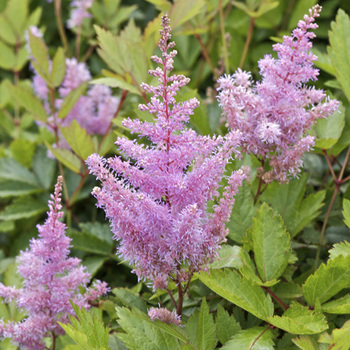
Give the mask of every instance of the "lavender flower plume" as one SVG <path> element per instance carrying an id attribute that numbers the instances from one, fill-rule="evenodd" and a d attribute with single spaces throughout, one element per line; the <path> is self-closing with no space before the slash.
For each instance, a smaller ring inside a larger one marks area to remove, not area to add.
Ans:
<path id="1" fill-rule="evenodd" d="M 181 317 L 177 315 L 175 311 L 170 311 L 165 308 L 150 308 L 148 311 L 148 315 L 152 321 L 159 320 L 165 323 L 171 323 L 179 326 L 181 323 Z"/>
<path id="2" fill-rule="evenodd" d="M 86 287 L 91 277 L 78 258 L 68 257 L 71 239 L 65 235 L 66 225 L 58 220 L 63 216 L 61 200 L 62 177 L 59 177 L 56 185 L 54 194 L 49 202 L 49 208 L 48 217 L 44 225 L 38 225 L 39 238 L 30 240 L 30 249 L 20 253 L 18 260 L 18 271 L 23 279 L 23 287 L 19 289 L 5 286 L 0 282 L 0 297 L 4 298 L 6 302 L 15 300 L 18 308 L 27 311 L 27 317 L 20 323 L 11 322 L 5 323 L 0 319 L 0 338 L 11 338 L 13 342 L 17 343 L 23 348 L 31 350 L 37 350 L 46 349 L 42 339 L 47 336 L 56 336 L 64 333 L 63 329 L 58 325 L 58 321 L 65 323 L 69 322 L 68 314 L 75 314 L 70 302 L 70 300 L 81 307 L 90 308 L 89 301 L 95 300 L 108 291 L 106 283 L 98 281 L 92 287 L 87 289 L 84 295 L 79 292 L 79 287 Z"/>
<path id="3" fill-rule="evenodd" d="M 103 208 L 110 222 L 115 239 L 121 242 L 117 251 L 135 266 L 134 272 L 141 278 L 147 278 L 153 281 L 154 288 L 166 288 L 168 276 L 179 283 L 189 279 L 192 273 L 205 268 L 207 263 L 215 256 L 220 243 L 224 241 L 227 233 L 225 225 L 229 218 L 238 188 L 245 176 L 241 170 L 233 173 L 224 189 L 226 194 L 219 200 L 219 184 L 224 174 L 225 166 L 238 146 L 241 137 L 240 132 L 232 131 L 224 138 L 197 135 L 195 131 L 184 127 L 200 102 L 196 98 L 180 103 L 175 100 L 176 92 L 190 80 L 182 75 L 167 76 L 173 68 L 173 59 L 178 52 L 168 50 L 174 47 L 174 42 L 169 42 L 171 37 L 168 17 L 164 15 L 162 21 L 161 38 L 159 44 L 162 56 L 153 56 L 152 60 L 161 66 L 148 72 L 157 78 L 160 84 L 154 87 L 143 82 L 142 86 L 145 91 L 153 94 L 149 103 L 138 106 L 140 110 L 147 111 L 155 115 L 155 123 L 126 119 L 122 124 L 141 137 L 147 137 L 151 144 L 147 146 L 125 138 L 118 138 L 116 144 L 127 160 L 117 157 L 105 159 L 96 154 L 91 155 L 87 161 L 90 170 L 101 182 L 101 187 L 95 187 L 92 193 L 96 198 L 98 207 Z M 212 212 L 208 213 L 208 202 L 216 200 Z"/>
<path id="4" fill-rule="evenodd" d="M 317 58 L 311 51 L 312 45 L 311 41 L 316 35 L 308 30 L 318 28 L 315 20 L 321 10 L 320 6 L 316 5 L 309 12 L 309 16 L 305 15 L 303 20 L 299 21 L 298 26 L 293 32 L 291 36 L 284 36 L 282 44 L 274 44 L 273 48 L 277 53 L 279 58 L 275 59 L 268 55 L 259 62 L 259 67 L 262 78 L 261 82 L 252 83 L 251 74 L 238 69 L 232 76 L 224 76 L 218 79 L 219 86 L 218 100 L 223 111 L 223 115 L 227 117 L 228 125 L 232 130 L 239 130 L 243 133 L 242 142 L 242 151 L 254 154 L 266 168 L 262 170 L 262 179 L 267 183 L 273 180 L 281 182 L 287 182 L 290 176 L 295 177 L 300 171 L 302 164 L 301 157 L 314 146 L 314 137 L 306 134 L 313 123 L 318 119 L 327 117 L 337 110 L 338 102 L 325 97 L 325 92 L 305 85 L 309 80 L 317 80 L 318 70 L 314 68 L 313 63 Z"/>
<path id="5" fill-rule="evenodd" d="M 68 28 L 80 27 L 81 26 L 84 19 L 85 18 L 90 18 L 92 17 L 90 13 L 88 11 L 91 7 L 94 1 L 95 0 L 73 0 L 70 5 L 72 9 L 71 12 L 70 17 L 67 23 Z"/>

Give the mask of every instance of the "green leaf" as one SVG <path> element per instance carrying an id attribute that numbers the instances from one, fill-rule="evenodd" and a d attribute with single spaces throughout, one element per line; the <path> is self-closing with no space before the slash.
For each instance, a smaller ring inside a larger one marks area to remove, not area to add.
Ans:
<path id="1" fill-rule="evenodd" d="M 42 202 L 29 197 L 21 197 L 16 199 L 1 212 L 0 213 L 0 220 L 16 220 L 20 219 L 29 218 L 41 214 L 47 210 L 47 205 Z"/>
<path id="2" fill-rule="evenodd" d="M 102 240 L 113 246 L 112 239 L 113 234 L 112 234 L 110 226 L 107 224 L 103 224 L 99 222 L 87 222 L 85 223 L 80 223 L 79 226 L 81 230 L 83 233 L 87 233 L 95 236 L 101 240 Z"/>
<path id="3" fill-rule="evenodd" d="M 67 149 L 59 148 L 55 148 L 50 145 L 47 142 L 46 145 L 48 148 L 56 158 L 59 161 L 67 167 L 74 172 L 78 174 L 80 171 L 81 163 L 80 159 L 69 150 Z"/>
<path id="4" fill-rule="evenodd" d="M 319 340 L 319 343 L 325 343 L 330 345 L 326 348 L 328 349 L 337 350 L 348 350 L 350 347 L 350 340 L 349 336 L 350 328 L 350 321 L 348 321 L 344 323 L 344 325 L 339 329 L 334 329 L 333 328 L 331 336 L 327 333 L 322 334 Z"/>
<path id="5" fill-rule="evenodd" d="M 36 36 L 31 33 L 31 31 L 28 31 L 29 39 L 29 43 L 32 56 L 34 57 L 36 70 L 45 81 L 48 82 L 49 72 L 49 56 L 47 47 L 43 39 Z"/>
<path id="6" fill-rule="evenodd" d="M 14 158 L 20 163 L 26 167 L 30 167 L 31 165 L 35 150 L 36 146 L 35 143 L 32 142 L 25 139 L 16 139 L 11 142 L 11 143 L 9 147 Z"/>
<path id="7" fill-rule="evenodd" d="M 345 257 L 340 255 L 335 258 L 328 261 L 327 265 L 323 264 L 319 267 L 313 275 L 309 276 L 303 286 L 303 290 L 304 296 L 309 305 L 314 305 L 318 301 L 322 304 L 343 289 L 350 287 L 350 255 Z"/>
<path id="8" fill-rule="evenodd" d="M 72 245 L 77 249 L 88 252 L 98 254 L 105 256 L 109 256 L 111 254 L 113 247 L 113 241 L 107 242 L 93 235 L 86 232 L 81 232 L 73 230 L 68 234 L 72 239 Z"/>
<path id="9" fill-rule="evenodd" d="M 290 333 L 295 334 L 316 334 L 326 330 L 328 326 L 324 315 L 310 310 L 306 307 L 296 302 L 292 302 L 289 308 L 284 313 L 282 316 L 269 317 L 267 321 L 271 324 Z"/>
<path id="10" fill-rule="evenodd" d="M 90 312 L 83 308 L 80 309 L 77 305 L 72 304 L 77 317 L 69 315 L 69 318 L 72 324 L 64 324 L 59 322 L 60 325 L 65 331 L 75 342 L 81 349 L 88 350 L 106 350 L 110 349 L 108 343 L 109 338 L 108 334 L 109 332 L 109 328 L 104 326 L 103 320 L 94 313 Z"/>
<path id="11" fill-rule="evenodd" d="M 245 350 L 273 350 L 274 348 L 273 334 L 269 327 L 254 327 L 249 329 L 240 331 L 231 338 L 231 340 L 226 343 L 222 348 L 222 350 L 238 350 L 236 349 Z"/>
<path id="12" fill-rule="evenodd" d="M 280 298 L 285 299 L 292 299 L 302 297 L 302 290 L 300 286 L 299 285 L 292 282 L 281 282 L 276 285 L 272 287 L 272 291 Z"/>
<path id="13" fill-rule="evenodd" d="M 266 296 L 262 288 L 250 280 L 242 278 L 237 271 L 226 269 L 220 270 L 210 270 L 210 274 L 203 272 L 198 275 L 200 280 L 208 287 L 217 294 L 233 303 L 257 317 L 264 320 L 273 315 L 273 304 L 270 297 Z"/>
<path id="14" fill-rule="evenodd" d="M 27 183 L 17 181 L 13 181 L 9 180 L 10 181 L 0 181 L 0 198 L 11 197 L 22 196 L 35 193 L 42 191 L 42 189 Z"/>
<path id="15" fill-rule="evenodd" d="M 180 350 L 179 340 L 187 340 L 187 339 L 180 330 L 179 327 L 156 320 L 153 322 L 144 314 L 135 310 L 131 311 L 126 308 L 121 308 L 117 307 L 116 309 L 118 317 L 118 324 L 123 328 L 126 333 L 118 333 L 117 335 L 125 344 L 127 348 L 137 350 Z"/>
<path id="16" fill-rule="evenodd" d="M 2 68 L 6 70 L 11 70 L 13 67 L 16 60 L 16 57 L 14 52 L 12 48 L 0 41 L 0 53 L 1 51 L 0 60 L 0 68 Z"/>
<path id="17" fill-rule="evenodd" d="M 254 205 L 254 201 L 251 192 L 250 187 L 247 181 L 244 181 L 238 193 L 235 198 L 235 202 L 229 223 L 227 225 L 229 232 L 228 236 L 233 240 L 239 243 L 242 243 L 242 238 L 245 234 L 246 230 L 252 226 L 252 218 L 256 215 L 257 209 Z"/>
<path id="18" fill-rule="evenodd" d="M 94 153 L 95 147 L 90 135 L 87 134 L 86 130 L 79 125 L 76 120 L 73 120 L 69 126 L 64 128 L 60 128 L 63 135 L 69 145 L 75 153 L 77 155 L 83 160 L 86 160 L 88 156 Z"/>
<path id="19" fill-rule="evenodd" d="M 192 345 L 194 345 L 196 349 L 201 350 L 211 350 L 215 349 L 217 342 L 216 334 L 215 330 L 215 326 L 212 315 L 209 313 L 209 309 L 206 302 L 205 298 L 203 298 L 200 310 L 192 314 L 187 323 L 186 328 L 190 337 L 190 341 Z"/>
<path id="20" fill-rule="evenodd" d="M 322 149 L 328 149 L 337 143 L 341 136 L 345 125 L 345 110 L 344 106 L 340 102 L 338 111 L 335 111 L 331 116 L 327 118 L 323 118 L 318 120 L 316 126 L 315 125 L 316 137 L 315 146 Z"/>
<path id="21" fill-rule="evenodd" d="M 216 321 L 216 332 L 219 340 L 222 345 L 223 345 L 234 335 L 238 332 L 239 332 L 241 328 L 239 323 L 236 320 L 233 315 L 230 316 L 228 312 L 219 304 L 218 305 Z"/>
<path id="22" fill-rule="evenodd" d="M 92 278 L 93 278 L 103 265 L 108 259 L 109 258 L 98 256 L 90 256 L 88 257 L 83 259 L 83 264 L 87 269 Z"/>
<path id="23" fill-rule="evenodd" d="M 321 69 L 331 75 L 335 76 L 335 70 L 331 60 L 328 54 L 320 51 L 315 48 L 312 49 L 313 54 L 317 56 L 317 60 L 313 63 L 316 67 Z"/>
<path id="24" fill-rule="evenodd" d="M 141 94 L 138 88 L 122 79 L 123 78 L 113 77 L 107 77 L 105 78 L 101 78 L 95 79 L 89 82 L 89 84 L 95 84 L 99 85 L 100 84 L 115 88 L 119 88 L 123 90 L 126 90 L 138 95 L 142 95 Z"/>
<path id="25" fill-rule="evenodd" d="M 312 8 L 313 6 L 317 4 L 317 0 L 298 0 L 296 4 L 294 4 L 288 24 L 288 30 L 292 30 L 297 27 L 297 25 L 300 19 L 302 19 L 305 14 L 308 14 L 308 10 Z"/>
<path id="26" fill-rule="evenodd" d="M 21 36 L 20 35 L 24 29 L 25 22 L 28 14 L 28 0 L 9 0 L 7 4 L 7 6 L 4 13 L 8 19 L 11 24 L 12 28 L 14 29 L 17 34 L 17 36 Z"/>
<path id="27" fill-rule="evenodd" d="M 0 158 L 0 179 L 15 181 L 21 182 L 35 186 L 40 188 L 40 185 L 35 175 L 22 165 L 12 158 Z"/>
<path id="28" fill-rule="evenodd" d="M 50 77 L 51 88 L 52 87 L 54 88 L 60 86 L 65 76 L 65 72 L 66 68 L 65 63 L 65 57 L 63 48 L 59 47 L 56 52 L 52 62 L 52 69 Z"/>
<path id="29" fill-rule="evenodd" d="M 340 255 L 346 256 L 350 255 L 350 243 L 346 241 L 338 243 L 336 243 L 329 252 L 329 255 L 330 259 L 334 259 L 336 257 Z"/>
<path id="30" fill-rule="evenodd" d="M 322 305 L 322 311 L 327 313 L 336 314 L 350 314 L 350 294 L 348 294 L 343 297 L 329 302 Z"/>
<path id="31" fill-rule="evenodd" d="M 191 19 L 201 12 L 205 4 L 205 0 L 177 0 L 174 4 L 169 12 L 170 19 L 172 28 L 175 28 L 180 25 Z"/>
<path id="32" fill-rule="evenodd" d="M 33 171 L 42 186 L 43 187 L 48 190 L 51 186 L 53 182 L 56 169 L 56 164 L 57 164 L 56 160 L 52 159 L 47 156 L 47 149 L 43 146 L 39 146 L 37 149 L 35 154 L 33 158 L 33 163 L 32 165 Z"/>
<path id="33" fill-rule="evenodd" d="M 139 294 L 134 292 L 129 289 L 123 288 L 114 288 L 112 291 L 113 293 L 117 298 L 123 305 L 132 308 L 130 307 L 135 307 L 143 312 L 147 313 L 147 305 L 145 301 L 139 296 Z"/>
<path id="34" fill-rule="evenodd" d="M 47 120 L 47 115 L 41 101 L 28 89 L 23 87 L 10 85 L 10 92 L 13 98 L 18 104 L 24 108 L 33 115 L 34 119 L 45 123 Z"/>
<path id="35" fill-rule="evenodd" d="M 238 246 L 236 246 L 222 245 L 219 251 L 219 255 L 210 266 L 211 269 L 220 269 L 226 267 L 232 267 L 237 269 L 241 268 L 243 264 L 240 255 L 242 248 Z"/>
<path id="36" fill-rule="evenodd" d="M 317 342 L 312 338 L 308 336 L 300 336 L 300 337 L 292 339 L 293 343 L 303 350 L 318 350 L 319 348 Z"/>
<path id="37" fill-rule="evenodd" d="M 85 91 L 87 86 L 87 82 L 84 82 L 75 89 L 70 92 L 63 100 L 58 113 L 57 118 L 61 119 L 65 118 L 67 115 L 73 108 L 79 99 Z"/>
<path id="38" fill-rule="evenodd" d="M 17 35 L 14 29 L 9 20 L 4 13 L 0 13 L 0 39 L 6 43 L 12 46 L 16 45 L 17 41 Z"/>
<path id="39" fill-rule="evenodd" d="M 349 101 L 350 101 L 350 38 L 348 34 L 350 31 L 350 20 L 348 15 L 340 8 L 336 17 L 336 21 L 331 23 L 331 27 L 332 29 L 329 33 L 330 48 L 328 46 L 328 53 L 330 57 L 333 64 L 335 70 L 335 74 L 343 90 Z"/>
<path id="40" fill-rule="evenodd" d="M 344 217 L 344 221 L 346 225 L 350 228 L 350 200 L 349 200 L 345 198 L 343 202 L 343 212 L 342 212 Z"/>
<path id="41" fill-rule="evenodd" d="M 259 274 L 264 282 L 279 278 L 285 269 L 288 263 L 288 259 L 291 252 L 289 235 L 286 231 L 282 218 L 278 215 L 274 215 L 273 211 L 265 202 L 259 210 L 256 217 L 253 218 L 252 235 L 255 260 Z"/>

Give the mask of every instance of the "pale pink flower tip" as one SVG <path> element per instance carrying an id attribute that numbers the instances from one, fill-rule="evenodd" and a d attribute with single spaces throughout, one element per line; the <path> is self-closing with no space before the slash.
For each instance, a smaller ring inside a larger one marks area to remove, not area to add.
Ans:
<path id="1" fill-rule="evenodd" d="M 148 315 L 152 321 L 159 320 L 165 323 L 171 323 L 177 325 L 181 325 L 181 316 L 177 315 L 175 311 L 171 312 L 165 308 L 152 308 L 148 310 Z"/>

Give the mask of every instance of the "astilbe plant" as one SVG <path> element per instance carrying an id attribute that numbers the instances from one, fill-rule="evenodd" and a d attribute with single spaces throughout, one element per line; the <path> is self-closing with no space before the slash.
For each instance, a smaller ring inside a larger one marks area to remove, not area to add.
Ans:
<path id="1" fill-rule="evenodd" d="M 314 146 L 314 137 L 307 133 L 316 119 L 329 117 L 338 108 L 338 102 L 325 97 L 325 92 L 305 85 L 309 80 L 317 80 L 318 70 L 314 68 L 313 63 L 318 58 L 311 53 L 312 44 L 311 40 L 316 35 L 308 30 L 318 28 L 315 20 L 321 10 L 321 6 L 317 5 L 310 10 L 309 16 L 305 15 L 303 20 L 299 21 L 298 27 L 293 31 L 291 36 L 284 36 L 283 43 L 274 44 L 273 49 L 277 52 L 278 58 L 274 59 L 271 55 L 267 55 L 259 61 L 259 67 L 262 78 L 261 82 L 252 83 L 251 74 L 238 69 L 232 76 L 219 77 L 218 98 L 229 128 L 242 131 L 242 151 L 253 154 L 258 158 L 262 165 L 259 173 L 260 179 L 267 183 L 275 180 L 281 183 L 287 182 L 290 176 L 295 177 L 300 171 L 302 164 L 302 156 Z"/>
<path id="2" fill-rule="evenodd" d="M 207 264 L 216 256 L 219 244 L 223 242 L 227 233 L 225 225 L 229 218 L 237 191 L 245 175 L 242 170 L 235 171 L 227 180 L 223 196 L 219 199 L 219 187 L 225 171 L 225 167 L 232 155 L 237 149 L 241 136 L 240 132 L 232 131 L 225 137 L 199 136 L 194 130 L 184 127 L 200 102 L 196 98 L 180 103 L 175 100 L 176 92 L 188 83 L 189 79 L 182 75 L 167 75 L 173 68 L 173 58 L 178 53 L 174 50 L 167 53 L 175 44 L 169 41 L 171 37 L 168 17 L 163 15 L 161 35 L 159 46 L 162 56 L 153 56 L 152 60 L 161 66 L 148 73 L 157 78 L 160 84 L 155 87 L 142 83 L 143 90 L 154 95 L 148 103 L 139 106 L 140 110 L 156 115 L 154 123 L 142 122 L 137 119 L 124 119 L 124 126 L 150 141 L 150 145 L 140 144 L 135 140 L 118 138 L 116 144 L 127 160 L 117 157 L 105 159 L 96 154 L 91 155 L 87 161 L 90 171 L 101 181 L 102 186 L 93 188 L 93 194 L 97 199 L 98 207 L 103 208 L 110 221 L 115 240 L 121 241 L 117 252 L 136 267 L 133 271 L 141 278 L 152 280 L 154 289 L 161 288 L 167 289 L 177 309 L 177 314 L 181 315 L 183 297 L 193 273 L 206 268 Z M 175 281 L 178 291 L 178 302 L 174 299 L 168 287 L 169 280 Z M 217 201 L 210 213 L 208 209 L 210 201 Z"/>
<path id="3" fill-rule="evenodd" d="M 81 307 L 89 308 L 91 301 L 95 300 L 108 291 L 106 283 L 98 281 L 94 283 L 93 287 L 87 288 L 86 287 L 90 280 L 90 275 L 81 264 L 81 259 L 69 257 L 70 238 L 65 235 L 66 225 L 59 220 L 63 217 L 61 199 L 62 177 L 59 177 L 55 189 L 54 195 L 50 195 L 53 201 L 49 201 L 49 209 L 47 221 L 42 225 L 38 225 L 39 238 L 30 240 L 30 250 L 22 251 L 18 259 L 18 271 L 23 280 L 22 288 L 18 289 L 0 284 L 0 296 L 7 302 L 15 300 L 17 307 L 24 310 L 27 314 L 26 318 L 18 323 L 0 321 L 0 338 L 10 338 L 22 348 L 37 350 L 44 349 L 45 345 L 43 341 L 43 337 L 52 337 L 54 343 L 57 336 L 64 333 L 63 329 L 58 325 L 58 321 L 65 323 L 69 322 L 68 314 L 75 314 L 70 301 Z M 79 286 L 86 288 L 85 294 L 79 293 Z"/>

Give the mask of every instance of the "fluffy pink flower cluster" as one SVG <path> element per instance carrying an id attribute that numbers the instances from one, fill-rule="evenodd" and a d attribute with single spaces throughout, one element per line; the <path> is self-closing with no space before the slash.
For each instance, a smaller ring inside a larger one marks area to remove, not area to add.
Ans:
<path id="1" fill-rule="evenodd" d="M 79 291 L 79 286 L 85 287 L 90 280 L 90 276 L 78 258 L 68 257 L 71 239 L 65 235 L 66 225 L 58 220 L 64 215 L 61 211 L 61 196 L 62 178 L 59 177 L 55 189 L 55 193 L 51 197 L 53 201 L 49 201 L 49 208 L 48 217 L 44 225 L 38 225 L 39 238 L 30 240 L 30 250 L 22 251 L 18 259 L 18 271 L 23 279 L 23 286 L 20 290 L 0 284 L 0 296 L 7 302 L 15 300 L 18 308 L 23 309 L 27 312 L 27 317 L 20 323 L 11 322 L 5 323 L 0 319 L 0 338 L 11 338 L 15 343 L 19 343 L 22 348 L 37 350 L 44 349 L 43 337 L 54 336 L 64 333 L 63 329 L 58 325 L 57 321 L 65 323 L 69 322 L 68 314 L 75 314 L 70 302 L 70 300 L 81 307 L 90 308 L 89 302 L 96 299 L 108 291 L 107 284 L 99 281 L 95 282 L 92 288 L 88 288 L 83 296 Z"/>
<path id="2" fill-rule="evenodd" d="M 112 92 L 110 88 L 102 85 L 95 85 L 88 89 L 87 96 L 81 96 L 73 108 L 65 118 L 58 120 L 52 116 L 49 119 L 48 125 L 50 129 L 58 128 L 54 123 L 57 122 L 63 127 L 67 126 L 74 120 L 90 134 L 103 134 L 107 131 L 119 104 L 119 98 L 112 96 Z M 56 100 L 55 108 L 59 109 L 62 103 L 64 97 L 68 95 L 71 91 L 77 88 L 83 83 L 91 79 L 91 75 L 85 63 L 80 63 L 74 58 L 66 58 L 66 74 L 59 91 L 60 98 Z M 37 96 L 42 99 L 48 113 L 51 113 L 48 98 L 48 88 L 43 78 L 34 70 L 33 85 L 33 89 Z"/>
<path id="3" fill-rule="evenodd" d="M 88 11 L 91 7 L 94 1 L 95 0 L 73 0 L 70 5 L 73 9 L 71 11 L 70 17 L 67 23 L 68 28 L 80 27 L 85 17 L 86 18 L 90 18 L 92 17 L 90 13 Z"/>
<path id="4" fill-rule="evenodd" d="M 299 21 L 298 28 L 293 31 L 291 36 L 284 36 L 283 44 L 276 44 L 272 47 L 278 54 L 278 58 L 274 59 L 269 54 L 259 61 L 259 67 L 262 78 L 261 82 L 252 83 L 251 74 L 238 69 L 232 76 L 225 76 L 218 79 L 219 89 L 218 99 L 224 115 L 228 120 L 228 126 L 233 130 L 238 130 L 242 132 L 242 151 L 256 155 L 264 167 L 261 172 L 262 179 L 268 183 L 274 180 L 281 182 L 288 182 L 288 176 L 296 176 L 300 171 L 302 164 L 301 157 L 314 146 L 314 137 L 306 135 L 311 126 L 317 119 L 327 117 L 338 109 L 338 101 L 328 99 L 323 91 L 305 85 L 308 81 L 317 79 L 318 71 L 312 64 L 318 58 L 311 53 L 312 44 L 311 40 L 316 36 L 308 30 L 318 28 L 315 19 L 319 14 L 321 7 L 317 5 L 310 10 L 309 16 L 305 15 L 303 20 Z"/>
<path id="5" fill-rule="evenodd" d="M 180 325 L 181 323 L 181 316 L 177 315 L 175 311 L 171 312 L 165 308 L 150 308 L 148 311 L 148 315 L 152 321 L 159 320 L 165 323 L 171 323 L 176 325 Z"/>
<path id="6" fill-rule="evenodd" d="M 245 175 L 241 170 L 234 172 L 223 189 L 225 195 L 219 199 L 219 189 L 226 165 L 239 145 L 241 133 L 233 130 L 224 138 L 197 135 L 194 130 L 184 127 L 200 102 L 194 98 L 179 104 L 175 99 L 178 90 L 190 81 L 182 75 L 167 75 L 173 68 L 173 59 L 177 52 L 168 50 L 174 47 L 174 42 L 168 42 L 171 37 L 168 17 L 164 15 L 162 22 L 161 38 L 159 45 L 162 57 L 153 56 L 152 60 L 161 66 L 149 72 L 161 82 L 158 86 L 142 85 L 146 92 L 154 94 L 149 103 L 140 105 L 140 109 L 155 115 L 154 123 L 128 119 L 123 124 L 139 136 L 148 138 L 150 144 L 141 144 L 134 140 L 119 138 L 116 143 L 127 160 L 123 160 L 119 157 L 105 159 L 96 154 L 90 156 L 87 161 L 90 171 L 101 181 L 102 186 L 93 188 L 93 194 L 97 199 L 99 207 L 103 208 L 110 222 L 115 239 L 120 241 L 119 253 L 134 265 L 136 274 L 141 278 L 151 279 L 155 288 L 166 288 L 168 276 L 179 283 L 188 280 L 191 273 L 203 269 L 216 254 L 219 244 L 224 241 L 227 234 L 225 223 L 229 219 L 234 201 L 234 197 Z M 209 213 L 209 202 L 218 200 Z"/>

